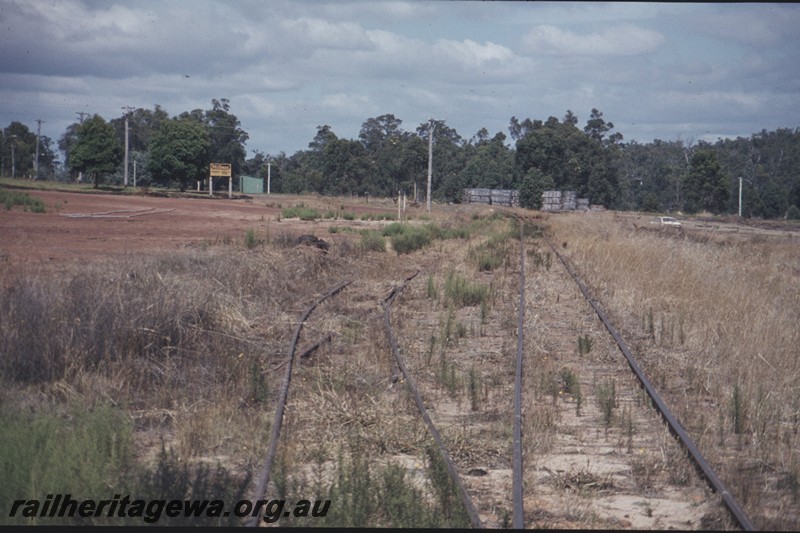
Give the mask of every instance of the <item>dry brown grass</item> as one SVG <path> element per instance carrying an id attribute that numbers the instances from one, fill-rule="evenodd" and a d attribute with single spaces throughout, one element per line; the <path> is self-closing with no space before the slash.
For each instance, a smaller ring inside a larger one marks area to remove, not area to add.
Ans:
<path id="1" fill-rule="evenodd" d="M 402 382 L 392 383 L 396 371 L 386 338 L 378 304 L 391 286 L 414 269 L 440 264 L 452 249 L 466 248 L 462 244 L 439 241 L 399 262 L 391 253 L 363 251 L 341 235 L 327 255 L 314 248 L 292 246 L 289 239 L 276 237 L 253 243 L 228 241 L 148 258 L 87 265 L 84 269 L 49 279 L 37 275 L 17 280 L 0 298 L 0 377 L 5 388 L 1 402 L 11 410 L 64 411 L 74 404 L 94 405 L 109 401 L 132 419 L 137 459 L 144 464 L 156 464 L 162 443 L 183 463 L 220 463 L 237 472 L 256 472 L 263 461 L 291 334 L 303 309 L 318 295 L 344 279 L 357 279 L 354 284 L 316 310 L 303 328 L 299 350 L 328 334 L 333 339 L 296 365 L 281 440 L 280 462 L 269 494 L 296 492 L 297 497 L 321 496 L 339 454 L 369 461 L 378 476 L 394 456 L 413 455 L 424 465 L 430 440 Z M 309 465 L 325 464 L 328 472 L 316 484 L 315 494 L 303 493 L 305 479 L 314 479 Z M 412 323 L 410 310 L 400 310 L 395 317 L 399 328 Z M 428 302 L 421 287 L 407 293 L 427 308 Z M 447 222 L 454 226 L 469 223 L 469 218 L 456 215 Z M 435 270 L 441 286 L 446 271 Z"/>
<path id="2" fill-rule="evenodd" d="M 797 238 L 754 236 L 734 239 L 689 232 L 658 232 L 637 230 L 612 213 L 551 216 L 549 220 L 554 240 L 571 260 L 634 347 L 646 370 L 709 459 L 720 469 L 725 480 L 744 503 L 758 526 L 795 529 L 800 525 L 796 485 L 800 440 L 798 384 L 800 377 L 800 252 Z"/>

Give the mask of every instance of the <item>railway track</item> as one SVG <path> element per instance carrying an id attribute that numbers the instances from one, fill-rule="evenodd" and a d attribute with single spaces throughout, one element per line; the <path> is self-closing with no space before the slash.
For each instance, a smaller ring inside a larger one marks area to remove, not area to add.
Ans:
<path id="1" fill-rule="evenodd" d="M 335 295 L 353 282 L 345 281 L 333 287 L 308 307 L 301 316 L 296 327 L 286 358 L 286 367 L 274 419 L 267 455 L 253 495 L 252 501 L 257 501 L 263 498 L 270 479 L 279 439 L 290 386 L 296 349 L 302 328 L 311 314 L 321 303 Z M 256 515 L 250 518 L 247 525 L 251 527 L 258 527 L 260 516 Z"/>
<path id="2" fill-rule="evenodd" d="M 513 409 L 511 453 L 511 526 L 523 529 L 526 525 L 525 498 L 526 494 L 525 427 L 523 413 L 525 386 L 524 376 L 536 371 L 523 366 L 526 355 L 526 302 L 529 297 L 526 293 L 526 253 L 522 219 L 516 219 L 519 228 L 518 301 L 516 308 L 516 353 L 514 369 Z M 654 406 L 673 434 L 677 437 L 703 478 L 720 497 L 738 526 L 748 531 L 756 528 L 699 451 L 640 368 L 629 348 L 590 293 L 574 269 L 550 241 L 546 241 L 551 251 L 558 259 L 601 321 Z M 412 373 L 404 362 L 398 340 L 391 324 L 391 310 L 397 298 L 419 274 L 417 270 L 391 289 L 381 303 L 385 333 L 397 368 L 443 461 L 472 527 L 481 529 L 485 524 L 462 477 L 463 465 L 460 471 L 439 430 L 429 414 Z M 266 461 L 254 494 L 254 500 L 262 498 L 268 485 L 288 392 L 297 340 L 303 324 L 317 305 L 345 288 L 351 282 L 344 282 L 331 289 L 306 310 L 299 322 L 286 359 L 287 365 L 272 429 L 272 435 Z M 535 489 L 528 486 L 528 497 L 535 497 Z M 253 526 L 258 524 L 258 516 L 248 523 Z M 537 335 L 535 329 L 529 333 Z"/>
<path id="3" fill-rule="evenodd" d="M 610 335 L 611 335 L 632 371 L 651 400 L 653 405 L 668 427 L 671 433 L 677 437 L 693 462 L 714 491 L 720 495 L 725 505 L 738 524 L 743 530 L 750 531 L 756 530 L 754 525 L 741 506 L 732 495 L 724 483 L 709 464 L 694 442 L 672 412 L 641 368 L 627 344 L 613 325 L 607 315 L 590 293 L 587 287 L 567 260 L 557 249 L 549 239 L 546 243 L 578 286 L 583 296 L 595 311 Z"/>

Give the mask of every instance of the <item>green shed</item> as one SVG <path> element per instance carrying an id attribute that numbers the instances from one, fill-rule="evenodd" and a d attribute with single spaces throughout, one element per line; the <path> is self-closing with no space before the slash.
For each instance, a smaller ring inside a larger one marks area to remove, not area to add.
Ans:
<path id="1" fill-rule="evenodd" d="M 241 176 L 241 192 L 244 194 L 264 194 L 264 185 L 263 178 L 258 178 L 250 176 Z"/>

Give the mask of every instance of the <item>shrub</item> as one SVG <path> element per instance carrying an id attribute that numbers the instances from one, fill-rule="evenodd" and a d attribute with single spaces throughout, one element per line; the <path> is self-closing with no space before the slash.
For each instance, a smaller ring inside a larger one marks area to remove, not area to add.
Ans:
<path id="1" fill-rule="evenodd" d="M 312 221 L 321 217 L 320 212 L 316 209 L 308 207 L 301 203 L 295 206 L 284 208 L 281 211 L 281 218 L 299 218 L 305 221 Z"/>
<path id="2" fill-rule="evenodd" d="M 431 235 L 423 228 L 415 228 L 410 230 L 398 233 L 392 236 L 391 240 L 393 248 L 397 254 L 406 254 L 420 249 L 431 243 Z"/>
<path id="3" fill-rule="evenodd" d="M 381 234 L 373 231 L 366 231 L 361 234 L 360 248 L 367 251 L 385 252 L 386 248 L 385 240 Z"/>
<path id="4" fill-rule="evenodd" d="M 255 230 L 253 228 L 249 228 L 245 233 L 244 242 L 246 249 L 252 249 L 261 244 L 261 241 L 257 238 Z"/>
<path id="5" fill-rule="evenodd" d="M 25 210 L 37 213 L 42 213 L 46 211 L 44 202 L 40 199 L 32 197 L 27 193 L 0 189 L 0 203 L 4 204 L 5 210 L 10 210 L 15 206 L 20 206 Z"/>
<path id="6" fill-rule="evenodd" d="M 596 393 L 598 406 L 600 408 L 605 426 L 609 428 L 613 419 L 613 411 L 616 406 L 616 386 L 614 380 L 606 380 L 606 381 L 598 385 Z"/>
<path id="7" fill-rule="evenodd" d="M 46 494 L 72 494 L 75 499 L 104 499 L 109 497 L 109 486 L 117 487 L 130 465 L 133 451 L 131 419 L 121 411 L 109 405 L 100 405 L 90 410 L 75 406 L 69 420 L 50 413 L 33 415 L 3 410 L 0 414 L 0 436 L 3 471 L 3 482 L 0 488 L 0 497 L 6 506 L 15 500 L 26 498 L 44 499 Z M 18 512 L 15 520 L 20 524 L 32 524 L 32 519 L 21 517 Z M 85 525 L 98 519 L 75 518 Z M 46 522 L 46 519 L 37 518 L 36 523 Z M 11 519 L 7 516 L 3 519 L 7 525 Z M 55 519 L 63 523 L 64 519 Z"/>
<path id="8" fill-rule="evenodd" d="M 487 286 L 477 283 L 471 283 L 451 270 L 446 277 L 444 290 L 446 298 L 456 306 L 465 307 L 478 305 L 482 305 L 487 299 L 489 294 L 489 290 Z"/>

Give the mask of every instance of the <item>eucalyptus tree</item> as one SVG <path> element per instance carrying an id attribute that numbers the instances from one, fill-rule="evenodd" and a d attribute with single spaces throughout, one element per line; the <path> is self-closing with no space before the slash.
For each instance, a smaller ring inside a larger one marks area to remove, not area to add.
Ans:
<path id="1" fill-rule="evenodd" d="M 516 184 L 514 177 L 515 170 L 513 152 L 505 145 L 506 135 L 500 132 L 490 139 L 486 129 L 482 128 L 463 149 L 465 162 L 460 174 L 462 183 L 467 187 L 477 187 L 507 189 Z"/>
<path id="2" fill-rule="evenodd" d="M 531 169 L 537 169 L 546 178 L 552 179 L 555 188 L 563 190 L 574 190 L 581 196 L 589 198 L 592 203 L 615 207 L 619 198 L 619 187 L 617 175 L 617 155 L 616 136 L 606 142 L 603 138 L 613 125 L 608 124 L 604 126 L 597 122 L 598 114 L 593 109 L 593 117 L 583 131 L 577 128 L 572 114 L 568 113 L 566 122 L 561 122 L 556 118 L 551 116 L 543 123 L 539 121 L 528 121 L 532 127 L 526 134 L 517 140 L 515 158 L 518 175 L 526 176 Z"/>
<path id="3" fill-rule="evenodd" d="M 691 168 L 685 179 L 685 209 L 689 212 L 696 212 L 702 210 L 707 210 L 717 214 L 725 211 L 729 194 L 729 182 L 722 170 L 716 150 L 706 148 L 694 151 L 691 161 Z"/>
<path id="4" fill-rule="evenodd" d="M 433 127 L 433 160 L 432 185 L 432 196 L 444 200 L 452 201 L 460 197 L 463 186 L 461 172 L 464 166 L 464 141 L 455 129 L 448 126 L 444 120 L 433 120 L 421 124 L 416 128 L 417 136 L 427 141 L 432 123 Z"/>
<path id="5" fill-rule="evenodd" d="M 211 148 L 211 142 L 208 130 L 205 125 L 195 119 L 188 117 L 170 119 L 162 123 L 157 133 L 151 137 L 149 144 L 148 170 L 154 181 L 167 185 L 173 181 L 177 182 L 181 190 L 185 190 L 188 184 L 196 180 L 203 180 L 208 174 L 208 166 L 210 162 Z"/>
<path id="6" fill-rule="evenodd" d="M 76 171 L 85 173 L 93 179 L 95 188 L 97 188 L 104 175 L 114 172 L 122 161 L 123 153 L 123 148 L 117 137 L 114 127 L 103 119 L 100 115 L 95 115 L 81 123 L 77 130 L 77 139 L 70 152 L 70 168 Z"/>

